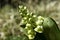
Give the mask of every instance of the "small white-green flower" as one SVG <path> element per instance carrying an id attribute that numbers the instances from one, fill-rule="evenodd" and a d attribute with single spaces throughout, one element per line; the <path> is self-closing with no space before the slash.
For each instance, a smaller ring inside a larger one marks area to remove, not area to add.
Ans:
<path id="1" fill-rule="evenodd" d="M 28 30 L 32 29 L 30 28 L 32 27 L 27 27 L 26 25 L 25 29 Z"/>
<path id="2" fill-rule="evenodd" d="M 31 34 L 32 32 L 32 30 L 28 30 L 28 34 Z"/>
<path id="3" fill-rule="evenodd" d="M 24 9 L 27 9 L 25 6 Z"/>
<path id="4" fill-rule="evenodd" d="M 20 26 L 22 24 L 26 24 L 27 20 L 26 22 L 23 18 L 20 23 Z"/>
<path id="5" fill-rule="evenodd" d="M 19 8 L 22 8 L 24 6 L 19 6 Z"/>
<path id="6" fill-rule="evenodd" d="M 29 40 L 30 39 L 34 39 L 36 37 L 33 35 L 28 35 Z"/>
<path id="7" fill-rule="evenodd" d="M 36 15 L 33 15 L 33 17 L 36 17 Z"/>
<path id="8" fill-rule="evenodd" d="M 26 22 L 22 19 L 21 23 L 25 23 Z"/>
<path id="9" fill-rule="evenodd" d="M 28 31 L 29 36 L 31 33 L 31 35 L 35 35 L 36 34 L 34 30 L 31 29 L 29 30 Z"/>
<path id="10" fill-rule="evenodd" d="M 30 13 L 27 13 L 27 15 L 30 15 Z"/>
<path id="11" fill-rule="evenodd" d="M 32 29 L 31 24 L 27 23 L 25 29 L 28 30 Z"/>
<path id="12" fill-rule="evenodd" d="M 37 26 L 34 30 L 39 33 L 42 33 L 43 31 L 43 26 Z"/>
<path id="13" fill-rule="evenodd" d="M 37 20 L 36 23 L 36 25 L 42 25 L 43 21 L 44 20 Z"/>
<path id="14" fill-rule="evenodd" d="M 28 19 L 26 18 L 28 17 L 24 17 L 24 20 Z"/>
<path id="15" fill-rule="evenodd" d="M 27 23 L 26 25 L 27 27 L 31 27 L 31 24 Z"/>
<path id="16" fill-rule="evenodd" d="M 32 16 L 33 13 L 31 11 L 30 15 Z"/>
<path id="17" fill-rule="evenodd" d="M 29 22 L 31 19 L 33 18 L 29 18 Z"/>
<path id="18" fill-rule="evenodd" d="M 38 16 L 38 20 L 43 20 L 44 18 L 42 16 Z"/>
<path id="19" fill-rule="evenodd" d="M 19 13 L 22 15 L 24 13 Z"/>

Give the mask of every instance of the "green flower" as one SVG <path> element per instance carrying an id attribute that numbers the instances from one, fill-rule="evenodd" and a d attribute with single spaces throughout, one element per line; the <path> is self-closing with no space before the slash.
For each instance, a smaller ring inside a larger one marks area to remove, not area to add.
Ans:
<path id="1" fill-rule="evenodd" d="M 34 39 L 36 37 L 33 35 L 28 35 L 29 40 L 30 39 Z"/>
<path id="2" fill-rule="evenodd" d="M 37 20 L 36 23 L 36 25 L 42 25 L 43 21 L 44 20 Z"/>
<path id="3" fill-rule="evenodd" d="M 31 27 L 31 24 L 27 23 L 26 25 L 27 27 Z"/>
<path id="4" fill-rule="evenodd" d="M 45 19 L 41 16 L 38 16 L 38 20 L 43 20 Z"/>
<path id="5" fill-rule="evenodd" d="M 43 26 L 37 26 L 34 30 L 39 33 L 42 33 L 43 31 Z"/>

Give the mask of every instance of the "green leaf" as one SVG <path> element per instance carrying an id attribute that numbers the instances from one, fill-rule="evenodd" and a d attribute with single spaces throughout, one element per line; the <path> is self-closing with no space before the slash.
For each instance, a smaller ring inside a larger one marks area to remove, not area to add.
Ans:
<path id="1" fill-rule="evenodd" d="M 45 18 L 43 23 L 44 33 L 47 39 L 48 40 L 60 40 L 60 31 L 56 23 L 52 18 L 48 17 L 46 18 Z"/>

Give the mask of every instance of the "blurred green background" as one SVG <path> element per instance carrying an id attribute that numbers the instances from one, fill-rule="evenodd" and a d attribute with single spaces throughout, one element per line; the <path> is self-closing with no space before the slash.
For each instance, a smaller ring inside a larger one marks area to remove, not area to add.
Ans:
<path id="1" fill-rule="evenodd" d="M 4 39 L 8 40 L 10 39 L 6 39 L 6 37 L 4 36 L 11 35 L 16 36 L 17 34 L 20 38 L 20 35 L 22 35 L 21 29 L 22 30 L 19 26 L 19 24 L 15 24 L 18 22 L 15 21 L 17 17 L 18 21 L 20 21 L 19 15 L 18 12 L 18 7 L 19 5 L 23 5 L 27 7 L 29 10 L 37 15 L 40 15 L 46 17 L 51 17 L 55 20 L 58 25 L 59 29 L 60 27 L 60 0 L 0 0 L 0 40 L 6 40 Z M 16 16 L 16 18 L 13 17 Z M 12 38 L 11 40 L 13 40 Z M 24 40 L 23 38 L 22 40 Z"/>

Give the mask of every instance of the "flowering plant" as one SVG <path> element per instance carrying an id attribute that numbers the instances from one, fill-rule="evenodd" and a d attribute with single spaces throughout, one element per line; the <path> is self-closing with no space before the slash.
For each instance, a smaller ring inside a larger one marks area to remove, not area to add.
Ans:
<path id="1" fill-rule="evenodd" d="M 60 38 L 60 30 L 59 32 L 58 27 L 56 23 L 52 18 L 48 17 L 44 17 L 35 15 L 34 13 L 30 12 L 29 11 L 25 6 L 19 6 L 19 15 L 21 16 L 21 20 L 20 25 L 24 30 L 25 31 L 25 35 L 30 39 L 28 40 L 36 40 L 33 38 L 36 38 L 37 33 L 42 33 L 46 38 L 46 40 L 60 40 L 59 36 Z M 44 37 L 43 40 L 45 40 Z M 57 36 L 57 34 L 58 34 L 58 35 Z M 39 37 L 40 37 L 40 36 L 39 35 Z M 53 36 L 53 37 L 52 38 L 52 36 Z M 39 38 L 39 40 L 40 40 L 40 39 Z"/>

